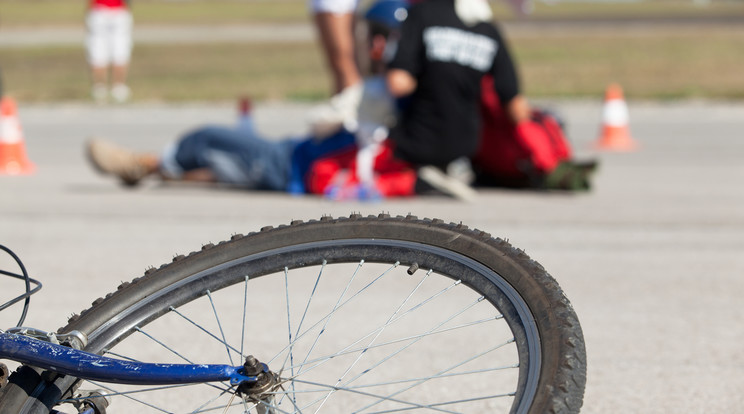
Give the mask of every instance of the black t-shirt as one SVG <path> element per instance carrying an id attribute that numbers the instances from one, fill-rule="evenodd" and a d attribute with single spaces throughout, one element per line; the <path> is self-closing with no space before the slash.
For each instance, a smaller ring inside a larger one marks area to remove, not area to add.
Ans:
<path id="1" fill-rule="evenodd" d="M 395 142 L 398 155 L 408 161 L 419 164 L 445 165 L 456 158 L 472 155 L 478 147 L 480 82 L 484 74 L 491 73 L 494 77 L 496 90 L 502 102 L 507 103 L 518 93 L 518 83 L 516 73 L 507 48 L 496 26 L 490 23 L 480 23 L 469 27 L 461 21 L 455 13 L 454 0 L 428 0 L 412 6 L 401 28 L 401 37 L 395 56 L 388 67 L 409 71 L 417 80 L 417 89 L 406 101 L 397 124 L 391 132 L 390 137 Z"/>

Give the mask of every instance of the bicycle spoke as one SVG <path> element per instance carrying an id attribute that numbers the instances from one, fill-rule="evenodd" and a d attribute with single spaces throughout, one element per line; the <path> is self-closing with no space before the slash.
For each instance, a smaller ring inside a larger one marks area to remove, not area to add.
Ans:
<path id="1" fill-rule="evenodd" d="M 317 288 L 326 265 L 328 261 L 323 260 L 312 290 L 306 304 L 303 314 L 299 323 L 296 331 L 295 336 L 296 338 L 299 334 L 303 324 L 306 317 L 312 301 L 315 296 Z"/>
<path id="2" fill-rule="evenodd" d="M 295 398 L 290 398 L 290 400 L 292 404 L 296 411 L 297 412 L 301 414 L 303 413 L 302 409 L 297 405 L 295 400 L 293 399 Z M 282 391 L 283 390 L 286 392 L 283 385 L 281 387 Z M 296 395 L 296 391 L 294 389 L 293 391 L 293 395 Z"/>
<path id="3" fill-rule="evenodd" d="M 116 357 L 120 359 L 127 360 L 134 362 L 142 362 L 137 359 L 133 358 L 120 354 L 114 352 L 109 350 L 104 353 L 107 355 L 111 355 Z"/>
<path id="4" fill-rule="evenodd" d="M 394 393 L 384 397 L 372 404 L 363 407 L 360 411 L 365 410 L 382 402 L 389 400 L 389 398 L 400 394 L 426 382 L 437 376 L 448 372 L 465 364 L 481 357 L 513 342 L 513 339 L 493 347 L 485 351 L 449 367 L 437 373 L 430 377 L 424 378 L 414 384 L 400 390 Z"/>
<path id="5" fill-rule="evenodd" d="M 394 352 L 385 357 L 372 366 L 366 369 L 360 374 L 346 382 L 340 387 L 338 382 L 335 386 L 329 386 L 330 390 L 325 397 L 322 397 L 310 403 L 309 406 L 321 401 L 322 401 L 321 406 L 327 401 L 329 397 L 339 389 L 352 390 L 346 386 L 366 374 L 414 344 L 424 337 L 427 336 L 438 329 L 484 300 L 484 296 L 479 298 L 451 316 L 438 324 L 427 332 Z M 303 382 L 295 378 L 292 380 L 296 381 Z M 309 370 L 316 367 L 312 367 Z"/>
<path id="6" fill-rule="evenodd" d="M 368 373 L 379 366 L 386 361 L 397 355 L 414 344 L 421 340 L 422 337 L 418 338 L 402 347 L 382 359 L 372 366 L 366 369 L 355 377 L 347 381 L 344 385 L 345 386 L 355 381 L 359 378 Z M 476 301 L 471 304 L 440 323 L 429 331 L 427 334 L 439 328 L 482 301 L 485 298 L 481 297 Z"/>
<path id="7" fill-rule="evenodd" d="M 111 395 L 120 395 L 130 400 L 134 401 L 138 403 L 154 409 L 161 412 L 170 414 L 171 412 L 156 406 L 133 397 L 127 393 L 120 393 L 113 389 L 97 382 L 89 381 L 92 384 L 100 388 L 110 391 L 115 393 Z"/>
<path id="8" fill-rule="evenodd" d="M 336 313 L 342 307 L 383 277 L 400 264 L 397 262 L 390 267 L 384 272 L 379 275 L 371 282 L 358 291 L 347 300 L 342 302 L 351 285 L 356 278 L 365 261 L 361 260 L 356 267 L 350 278 L 336 302 L 332 310 L 318 321 L 301 335 L 298 335 L 295 340 L 296 341 L 306 334 L 310 332 L 319 324 L 323 322 L 323 326 L 319 331 L 313 343 L 305 357 L 306 360 L 315 348 L 319 340 L 329 323 L 331 319 Z M 280 374 L 284 371 L 285 367 L 283 366 Z M 294 381 L 292 384 L 292 388 L 294 391 Z M 293 370 L 292 372 L 292 377 L 295 377 Z M 286 348 L 279 352 L 280 355 Z M 285 357 L 285 365 L 286 363 L 287 357 Z M 277 357 L 275 356 L 272 360 Z"/>
<path id="9" fill-rule="evenodd" d="M 356 360 L 348 367 L 346 371 L 341 377 L 341 379 L 345 377 L 350 371 L 361 359 L 366 352 L 372 347 L 375 342 L 387 327 L 391 324 L 395 317 L 405 305 L 418 290 L 424 282 L 432 272 L 434 270 L 429 270 L 425 275 L 425 277 L 421 279 L 417 285 L 409 294 L 405 299 L 396 309 L 393 313 L 388 319 L 383 326 L 379 328 L 374 338 L 369 342 L 367 346 L 362 349 L 359 353 Z"/>
<path id="10" fill-rule="evenodd" d="M 221 322 L 214 303 L 210 290 L 207 290 L 206 293 L 210 303 L 222 337 L 222 341 L 225 346 L 229 361 L 231 365 L 235 365 L 232 358 L 230 351 L 231 346 L 229 348 L 222 326 Z M 241 356 L 242 358 L 242 353 Z"/>
<path id="11" fill-rule="evenodd" d="M 348 290 L 350 286 L 364 262 L 363 259 L 357 266 L 355 271 L 347 284 L 345 288 L 331 312 L 327 314 L 314 324 L 307 330 L 302 334 L 297 336 L 295 340 L 298 340 L 302 337 L 309 333 L 313 329 L 321 323 L 325 321 L 324 327 L 327 326 L 327 320 L 334 314 L 336 310 L 340 308 L 343 304 L 339 305 L 345 294 Z M 287 346 L 281 350 L 273 357 L 269 360 L 268 364 L 270 364 L 286 350 L 290 346 Z M 319 335 L 323 333 L 325 329 L 321 329 Z M 286 363 L 286 356 L 285 361 Z"/>
<path id="12" fill-rule="evenodd" d="M 341 302 L 351 284 L 355 278 L 359 270 L 364 263 L 363 259 L 359 264 L 359 265 L 341 296 L 340 295 L 339 300 L 332 310 L 315 324 L 305 331 L 305 334 L 309 332 L 322 321 L 325 321 L 323 329 L 320 330 L 318 337 L 324 332 L 330 321 L 331 317 L 335 315 L 338 311 L 381 279 L 390 273 L 391 271 L 399 266 L 400 262 L 397 261 L 366 285 L 353 294 L 353 295 L 343 302 Z M 318 339 L 316 338 L 316 344 Z"/>
<path id="13" fill-rule="evenodd" d="M 244 354 L 245 328 L 246 324 L 247 304 L 248 290 L 248 286 L 249 276 L 245 276 L 244 287 L 243 308 L 242 315 L 241 334 L 241 338 L 240 353 L 241 359 Z"/>
<path id="14" fill-rule="evenodd" d="M 440 407 L 446 405 L 450 405 L 462 403 L 466 403 L 485 400 L 492 399 L 510 397 L 512 397 L 516 394 L 512 393 L 506 394 L 498 394 L 481 397 L 451 401 L 441 403 L 431 404 L 427 407 Z M 399 409 L 380 411 L 372 412 L 367 414 L 381 414 L 397 412 L 408 411 L 413 409 L 417 409 L 419 407 L 408 407 Z"/>
<path id="15" fill-rule="evenodd" d="M 296 403 L 295 399 L 293 398 L 289 398 L 289 400 L 294 408 L 296 413 L 302 414 L 302 410 Z M 284 391 L 283 396 L 283 397 L 287 395 L 288 394 L 282 383 L 279 387 Z M 284 411 L 280 409 L 277 405 L 272 405 L 271 407 L 281 411 L 284 412 Z M 294 389 L 292 392 L 293 396 L 296 395 L 296 391 Z M 280 402 L 277 404 L 281 404 L 281 400 Z"/>
<path id="16" fill-rule="evenodd" d="M 295 337 L 298 337 L 310 306 L 314 297 L 321 277 L 325 268 L 327 261 L 323 260 L 312 290 L 308 299 L 300 321 L 298 325 L 296 330 Z M 292 357 L 290 357 L 291 374 L 294 376 L 294 362 Z M 296 406 L 296 402 L 294 398 L 291 398 L 292 404 Z M 289 283 L 286 279 L 286 267 L 285 270 L 285 285 Z M 293 393 L 294 395 L 295 388 L 293 383 L 292 386 Z M 312 351 L 312 347 L 308 354 L 305 358 L 306 359 Z M 290 333 L 290 343 L 292 343 L 291 336 L 291 330 Z M 280 404 L 285 396 L 283 396 L 279 403 Z M 290 346 L 290 354 L 292 354 L 291 350 L 292 348 Z M 290 302 L 287 299 L 288 307 Z M 284 365 L 281 370 L 284 371 Z M 289 314 L 289 308 L 288 310 L 288 316 Z M 286 365 L 286 358 L 285 363 Z"/>
<path id="17" fill-rule="evenodd" d="M 322 387 L 329 388 L 333 391 L 348 391 L 348 392 L 367 397 L 380 398 L 385 398 L 379 395 L 362 391 L 356 389 L 337 386 L 333 386 L 317 383 L 310 381 L 296 380 L 300 383 Z M 415 408 L 427 408 L 448 413 L 455 413 L 447 410 L 438 409 L 427 404 L 427 405 L 393 398 L 389 398 L 388 401 L 399 403 Z M 307 408 L 322 400 L 322 398 L 314 401 L 306 405 Z"/>
<path id="18" fill-rule="evenodd" d="M 247 403 L 244 398 L 241 398 L 241 404 L 243 405 L 244 413 L 249 413 L 250 408 L 249 408 Z"/>
<path id="19" fill-rule="evenodd" d="M 203 327 L 189 318 L 184 315 L 175 308 L 170 305 L 169 310 L 173 312 L 182 318 L 214 339 L 235 352 L 239 354 L 239 351 Z M 245 355 L 240 354 L 241 358 Z"/>
<path id="20" fill-rule="evenodd" d="M 426 380 L 446 378 L 492 372 L 519 368 L 519 364 L 513 364 L 511 365 L 501 366 L 499 367 L 482 369 L 452 373 L 444 374 L 437 374 L 425 377 L 411 378 L 403 380 L 385 382 L 372 384 L 358 385 L 351 387 L 346 387 L 349 389 L 360 389 L 401 384 Z"/>
<path id="21" fill-rule="evenodd" d="M 193 364 L 193 362 L 188 359 L 175 351 L 160 341 L 150 335 L 146 333 L 138 327 L 135 327 L 135 329 L 143 334 L 150 339 L 159 344 L 163 347 L 181 358 L 188 363 Z M 135 362 L 143 362 L 136 359 L 119 354 L 107 350 L 106 354 L 110 354 L 119 358 Z M 213 383 L 208 383 L 203 385 L 215 388 L 219 390 L 224 390 Z M 193 385 L 195 384 L 184 384 L 178 386 L 184 386 Z"/>
<path id="22" fill-rule="evenodd" d="M 337 386 L 359 362 L 365 354 L 388 326 L 392 323 L 391 322 L 400 311 L 421 286 L 431 273 L 433 270 L 429 270 L 425 275 L 425 277 L 421 279 L 417 285 L 409 294 L 405 299 L 395 310 L 382 327 L 378 329 L 376 334 L 362 350 L 358 353 L 357 357 L 347 368 L 345 372 L 341 375 L 336 384 Z M 330 395 L 330 393 L 316 411 L 317 413 Z"/>
<path id="23" fill-rule="evenodd" d="M 135 330 L 146 336 L 146 337 L 160 345 L 167 350 L 185 361 L 191 364 L 193 364 L 193 362 L 173 349 L 162 342 L 155 338 L 151 335 L 147 333 L 139 327 L 135 326 Z"/>
<path id="24" fill-rule="evenodd" d="M 307 314 L 312 299 L 315 295 L 316 290 L 320 280 L 320 278 L 327 263 L 327 261 L 323 259 L 322 265 L 317 278 L 309 299 L 306 306 L 295 336 L 299 338 L 300 331 L 303 323 Z M 320 333 L 319 333 L 310 349 L 307 353 L 303 361 L 306 361 L 309 356 L 313 351 L 317 343 L 320 336 L 323 333 L 324 329 L 321 329 Z"/>
<path id="25" fill-rule="evenodd" d="M 410 309 L 403 313 L 398 319 L 399 319 L 413 312 L 429 303 L 443 295 L 450 292 L 458 286 L 460 286 L 462 282 L 461 280 L 457 280 L 450 285 L 446 288 L 439 291 Z"/>
<path id="26" fill-rule="evenodd" d="M 313 343 L 306 355 L 304 360 L 307 360 L 314 350 L 317 345 L 318 341 L 325 331 L 332 317 L 338 309 L 342 306 L 341 302 L 348 291 L 349 288 L 355 279 L 359 271 L 365 262 L 362 260 L 358 265 L 352 275 L 340 296 L 339 297 L 333 308 L 327 316 L 323 318 L 324 320 L 324 325 L 320 330 Z"/>
<path id="27" fill-rule="evenodd" d="M 236 394 L 233 394 L 225 407 L 225 408 L 222 414 L 226 414 L 228 409 L 229 409 L 233 402 Z"/>
<path id="28" fill-rule="evenodd" d="M 434 331 L 429 333 L 425 333 L 392 340 L 374 345 L 367 348 L 368 350 L 371 349 L 380 348 L 394 344 L 428 336 L 451 332 L 457 330 L 475 326 L 490 322 L 497 320 L 503 319 L 503 315 L 496 315 L 496 316 L 489 318 L 471 322 L 464 324 Z M 307 364 L 312 364 L 318 362 L 327 360 L 341 356 L 360 352 L 362 348 L 345 349 L 345 350 L 337 352 L 332 355 L 323 356 L 312 360 L 306 361 Z"/>
<path id="29" fill-rule="evenodd" d="M 357 291 L 345 301 L 341 302 L 351 284 L 355 278 L 364 261 L 362 260 L 359 264 L 338 300 L 336 304 L 330 312 L 322 317 L 314 324 L 294 340 L 297 341 L 314 330 L 321 322 L 325 322 L 323 326 L 319 331 L 311 348 L 311 351 L 315 347 L 319 338 L 325 331 L 332 317 L 342 308 L 391 271 L 399 266 L 400 262 L 396 262 L 390 267 L 365 286 Z M 285 346 L 272 360 L 287 349 Z"/>
<path id="30" fill-rule="evenodd" d="M 228 409 L 232 407 L 236 407 L 242 405 L 244 405 L 244 402 L 239 402 L 237 403 L 233 403 L 225 407 L 220 406 L 216 407 L 212 407 L 193 412 L 190 414 L 198 414 L 215 411 L 220 410 L 222 410 L 226 408 Z M 254 408 L 257 406 L 253 405 L 254 406 L 249 408 Z"/>
<path id="31" fill-rule="evenodd" d="M 224 395 L 228 392 L 232 391 L 234 387 L 230 387 L 230 388 L 217 395 L 204 403 L 196 409 L 190 412 L 192 413 L 196 413 L 203 412 L 202 410 L 208 405 Z M 225 410 L 227 410 L 232 402 L 235 396 L 234 392 L 230 400 L 227 405 L 226 404 Z"/>
<path id="32" fill-rule="evenodd" d="M 288 327 L 289 359 L 290 366 L 294 366 L 294 355 L 293 351 L 294 343 L 292 337 L 291 319 L 290 304 L 289 291 L 288 272 L 288 268 L 285 266 L 284 271 L 285 291 L 286 299 L 287 323 Z M 294 367 L 291 371 L 292 376 L 294 376 Z M 292 384 L 292 388 L 294 389 L 294 384 Z M 290 399 L 294 400 L 294 396 Z M 281 368 L 284 370 L 284 367 Z M 286 358 L 285 361 L 286 364 Z"/>
<path id="33" fill-rule="evenodd" d="M 177 384 L 175 385 L 169 385 L 156 387 L 144 388 L 135 390 L 125 391 L 116 391 L 115 389 L 108 387 L 105 388 L 112 393 L 106 394 L 102 394 L 101 397 L 123 396 L 140 393 L 145 393 L 149 392 L 167 390 L 187 387 L 200 385 L 202 384 Z M 85 397 L 80 397 L 78 398 L 69 398 L 59 401 L 63 403 L 79 401 L 86 399 Z M 102 387 L 100 384 L 95 381 L 89 380 L 85 380 L 94 385 Z M 225 389 L 220 388 L 220 391 L 224 391 Z"/>
<path id="34" fill-rule="evenodd" d="M 154 337 L 143 330 L 139 327 L 135 326 L 135 330 L 141 333 L 151 340 L 155 342 L 161 346 L 185 361 L 191 364 L 195 363 L 173 349 Z M 211 384 L 205 384 L 211 387 L 216 388 L 221 390 L 223 388 L 220 388 L 214 384 L 210 383 Z M 134 361 L 136 361 L 131 358 L 126 358 Z"/>
<path id="35" fill-rule="evenodd" d="M 162 391 L 171 390 L 202 385 L 206 385 L 216 389 L 221 392 L 215 399 L 224 394 L 231 391 L 233 387 L 227 388 L 221 388 L 214 384 L 180 384 L 155 387 L 143 388 L 135 390 L 123 391 L 118 391 L 111 387 L 95 381 L 88 380 L 89 383 L 99 388 L 107 390 L 109 392 L 101 394 L 101 397 L 111 398 L 109 397 L 121 396 L 137 403 L 165 413 L 170 413 L 172 412 L 137 398 L 132 397 L 132 394 L 143 394 L 158 391 Z M 59 401 L 61 403 L 70 403 L 87 399 L 82 397 L 80 398 L 70 398 Z M 198 409 L 192 412 L 202 412 L 211 411 L 215 409 L 203 410 Z"/>
<path id="36" fill-rule="evenodd" d="M 313 366 L 304 371 L 305 372 L 311 370 L 338 356 L 350 353 L 349 349 L 353 346 L 384 328 L 384 326 L 375 329 L 333 354 L 322 358 L 316 358 L 315 361 L 319 363 Z M 436 298 L 450 291 L 462 282 L 458 280 L 451 285 L 441 290 L 408 310 L 390 322 L 390 324 L 398 322 L 407 315 L 411 314 Z M 426 336 L 432 333 L 427 333 L 429 334 L 415 336 L 417 337 Z"/>

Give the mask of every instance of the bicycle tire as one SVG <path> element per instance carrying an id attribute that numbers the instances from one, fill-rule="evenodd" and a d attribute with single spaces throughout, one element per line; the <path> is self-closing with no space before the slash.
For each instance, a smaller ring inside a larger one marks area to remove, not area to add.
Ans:
<path id="1" fill-rule="evenodd" d="M 217 245 L 209 244 L 187 256 L 176 256 L 171 263 L 147 270 L 144 276 L 119 286 L 116 291 L 93 302 L 92 307 L 72 317 L 60 332 L 77 330 L 89 336 L 87 351 L 103 354 L 136 338 L 154 339 L 141 329 L 168 317 L 183 322 L 177 308 L 208 300 L 217 316 L 215 304 L 234 307 L 233 301 L 214 302 L 211 295 L 226 287 L 240 290 L 245 276 L 242 330 L 245 326 L 247 303 L 262 303 L 267 294 L 250 292 L 247 287 L 266 279 L 263 275 L 284 275 L 288 328 L 284 328 L 285 341 L 290 350 L 277 353 L 285 358 L 304 355 L 287 344 L 300 342 L 300 328 L 293 339 L 292 319 L 297 320 L 298 310 L 290 311 L 290 293 L 296 284 L 312 284 L 314 277 L 293 276 L 291 289 L 288 275 L 307 266 L 360 266 L 369 263 L 389 263 L 418 275 L 435 274 L 442 282 L 464 287 L 463 301 L 479 295 L 477 309 L 497 310 L 495 318 L 503 320 L 511 333 L 515 363 L 510 372 L 513 390 L 497 398 L 475 394 L 483 376 L 472 384 L 459 377 L 481 375 L 461 353 L 471 345 L 480 351 L 480 342 L 496 341 L 489 329 L 481 329 L 479 320 L 472 330 L 455 314 L 451 318 L 464 325 L 451 325 L 449 320 L 419 337 L 431 339 L 435 346 L 420 348 L 416 339 L 409 352 L 433 352 L 422 357 L 390 355 L 392 367 L 382 372 L 390 375 L 403 364 L 405 373 L 427 370 L 445 356 L 455 356 L 466 371 L 450 372 L 440 364 L 417 384 L 416 389 L 438 383 L 424 393 L 426 401 L 389 398 L 387 409 L 374 402 L 376 412 L 396 411 L 493 412 L 492 407 L 506 401 L 506 413 L 577 413 L 582 405 L 586 374 L 586 363 L 583 333 L 573 308 L 554 278 L 543 267 L 507 242 L 463 225 L 428 219 L 385 215 L 364 217 L 354 214 L 347 218 L 294 221 L 288 226 L 267 227 L 246 236 L 238 235 Z M 23 366 L 10 377 L 8 385 L 0 391 L 0 413 L 48 413 L 61 401 L 69 400 L 81 382 Z M 382 395 L 359 390 L 391 387 L 393 382 L 417 381 L 396 376 L 386 382 L 340 387 L 342 378 L 329 388 L 321 407 L 333 413 L 331 406 L 324 405 L 327 400 L 339 397 L 340 412 L 351 412 L 350 402 L 337 395 L 353 394 L 356 399 L 369 401 L 369 395 Z M 359 306 L 363 316 L 333 331 L 339 335 L 378 316 L 372 309 L 393 293 L 419 294 L 417 286 L 411 293 L 402 285 L 422 282 L 405 282 L 391 276 L 396 286 L 375 294 L 359 293 L 373 298 Z M 302 364 L 288 363 L 299 372 L 280 374 L 301 390 L 310 389 L 300 378 L 309 356 L 316 349 L 313 343 Z M 433 305 L 418 303 L 429 308 L 416 315 L 424 320 L 457 301 L 448 298 Z M 358 361 L 388 345 L 379 345 L 377 333 L 366 349 L 355 349 Z M 289 406 L 292 411 L 304 395 L 294 388 Z M 378 374 L 382 370 L 352 366 L 346 370 Z M 275 312 L 264 312 L 251 322 L 259 325 Z M 440 338 L 451 329 L 452 350 L 440 349 L 450 344 Z M 221 343 L 229 357 L 231 353 L 223 331 Z M 240 352 L 235 348 L 235 356 L 244 357 L 242 342 L 246 336 L 242 331 Z M 454 400 L 440 401 L 450 393 L 458 393 Z M 316 294 L 313 287 L 313 297 L 307 300 L 306 315 Z M 347 354 L 332 354 L 333 364 Z M 462 336 L 459 329 L 477 335 L 473 338 Z M 405 332 L 416 329 L 421 322 L 417 320 Z M 385 325 L 374 332 L 394 330 Z M 114 412 L 118 404 L 114 400 L 109 412 Z M 307 403 L 314 413 L 322 409 Z M 157 333 L 175 334 L 164 329 Z M 266 322 L 271 328 L 279 324 Z M 483 359 L 472 364 L 483 365 Z M 317 288 L 321 275 L 314 282 Z M 338 372 L 326 374 L 338 377 Z"/>

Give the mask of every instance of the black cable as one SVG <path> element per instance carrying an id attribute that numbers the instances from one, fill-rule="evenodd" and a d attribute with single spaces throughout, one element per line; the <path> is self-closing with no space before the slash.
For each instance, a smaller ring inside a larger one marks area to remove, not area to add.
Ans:
<path id="1" fill-rule="evenodd" d="M 17 274 L 0 269 L 0 275 L 3 275 L 19 279 L 24 280 L 25 284 L 25 293 L 9 301 L 4 304 L 0 305 L 0 311 L 2 311 L 22 300 L 25 300 L 21 317 L 17 325 L 15 326 L 22 326 L 27 314 L 30 302 L 30 296 L 37 292 L 42 288 L 42 284 L 40 282 L 29 277 L 25 267 L 17 255 L 5 246 L 0 245 L 0 249 L 6 252 L 14 259 L 21 270 L 22 275 Z M 31 287 L 31 283 L 33 283 L 37 286 L 32 290 Z"/>

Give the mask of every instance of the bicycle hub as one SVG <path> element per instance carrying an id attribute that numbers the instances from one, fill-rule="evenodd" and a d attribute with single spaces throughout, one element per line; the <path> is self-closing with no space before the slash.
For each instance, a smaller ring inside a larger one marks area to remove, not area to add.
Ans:
<path id="1" fill-rule="evenodd" d="M 246 357 L 246 361 L 243 367 L 243 374 L 249 376 L 255 376 L 257 380 L 251 383 L 244 382 L 238 386 L 238 392 L 252 401 L 256 402 L 267 399 L 261 395 L 272 390 L 278 385 L 278 376 L 269 370 L 267 365 L 260 362 L 255 356 L 250 355 Z"/>

